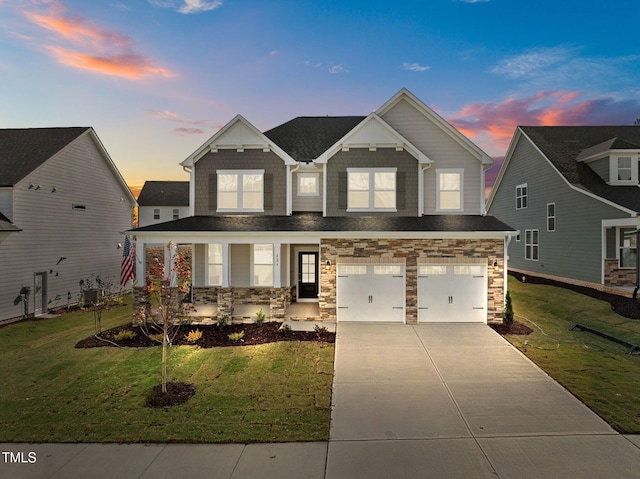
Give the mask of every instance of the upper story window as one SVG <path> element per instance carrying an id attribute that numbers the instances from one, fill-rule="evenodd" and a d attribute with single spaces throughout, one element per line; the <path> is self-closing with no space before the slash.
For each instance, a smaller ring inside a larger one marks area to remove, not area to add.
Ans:
<path id="1" fill-rule="evenodd" d="M 155 220 L 159 220 L 160 218 L 160 210 L 159 208 L 155 208 L 153 211 L 153 219 Z"/>
<path id="2" fill-rule="evenodd" d="M 319 173 L 298 173 L 297 178 L 297 196 L 319 196 Z"/>
<path id="3" fill-rule="evenodd" d="M 528 186 L 527 183 L 516 186 L 516 209 L 520 209 L 527 208 L 528 204 Z"/>
<path id="4" fill-rule="evenodd" d="M 632 181 L 632 164 L 631 157 L 617 157 L 617 181 Z"/>
<path id="5" fill-rule="evenodd" d="M 174 221 L 175 220 L 179 219 L 179 209 L 173 209 L 172 216 Z"/>
<path id="6" fill-rule="evenodd" d="M 615 185 L 630 185 L 638 183 L 638 157 L 635 155 L 620 156 L 612 155 L 610 158 L 610 173 L 609 171 L 610 184 Z"/>
<path id="7" fill-rule="evenodd" d="M 556 227 L 556 212 L 555 203 L 548 203 L 547 206 L 547 231 L 551 232 L 555 231 Z"/>
<path id="8" fill-rule="evenodd" d="M 264 170 L 218 170 L 217 175 L 217 195 L 218 193 L 217 211 L 247 211 L 260 212 L 264 211 Z"/>
<path id="9" fill-rule="evenodd" d="M 451 212 L 458 211 L 463 211 L 463 169 L 436 169 L 437 185 L 436 207 L 437 211 L 447 211 Z"/>
<path id="10" fill-rule="evenodd" d="M 347 211 L 396 211 L 396 168 L 347 168 L 347 174 L 348 178 Z"/>

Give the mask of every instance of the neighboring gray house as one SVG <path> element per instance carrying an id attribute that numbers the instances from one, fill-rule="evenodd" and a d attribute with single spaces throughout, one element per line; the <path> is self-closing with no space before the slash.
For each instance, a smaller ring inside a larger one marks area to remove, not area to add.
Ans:
<path id="1" fill-rule="evenodd" d="M 506 238 L 516 231 L 484 212 L 485 171 L 494 163 L 489 156 L 404 88 L 368 117 L 299 117 L 263 133 L 238 115 L 180 164 L 190 172 L 190 217 L 134 229 L 137 241 L 137 278 L 146 274 L 144 251 L 147 244 L 193 244 L 193 297 L 197 305 L 207 304 L 211 315 L 233 314 L 236 306 L 248 303 L 262 305 L 272 318 L 280 319 L 294 302 L 316 302 L 319 317 L 324 321 L 448 322 L 500 322 L 504 299 Z M 136 308 L 144 307 L 146 299 L 143 288 L 136 288 Z"/>
<path id="2" fill-rule="evenodd" d="M 137 199 L 138 205 L 138 224 L 140 227 L 162 222 L 183 218 L 189 215 L 189 181 L 146 181 Z"/>
<path id="3" fill-rule="evenodd" d="M 612 286 L 633 286 L 636 280 L 636 231 L 639 226 L 640 194 L 638 175 L 638 161 L 640 150 L 640 126 L 579 126 L 535 127 L 520 126 L 516 131 L 487 204 L 489 213 L 519 230 L 521 235 L 509 245 L 509 268 L 577 283 Z"/>
<path id="4" fill-rule="evenodd" d="M 135 199 L 92 128 L 88 127 L 60 128 L 3 129 L 0 134 L 0 320 L 23 316 L 25 294 L 28 290 L 27 313 L 44 314 L 48 309 L 77 302 L 80 292 L 79 281 L 97 275 L 118 285 L 122 254 L 118 246 L 123 240 L 122 232 L 130 228 Z"/>

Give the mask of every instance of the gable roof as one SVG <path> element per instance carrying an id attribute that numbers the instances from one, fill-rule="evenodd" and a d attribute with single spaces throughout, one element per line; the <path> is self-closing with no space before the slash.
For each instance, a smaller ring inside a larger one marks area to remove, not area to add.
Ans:
<path id="1" fill-rule="evenodd" d="M 139 206 L 189 206 L 189 181 L 146 181 L 137 199 Z"/>
<path id="2" fill-rule="evenodd" d="M 298 162 L 309 162 L 317 158 L 362 121 L 365 116 L 326 116 L 324 117 L 298 117 L 265 132 L 264 135 L 273 141 Z"/>
<path id="3" fill-rule="evenodd" d="M 87 131 L 90 127 L 72 127 L 68 128 L 39 128 L 17 129 L 0 129 L 0 186 L 13 186 L 74 140 Z"/>
<path id="4" fill-rule="evenodd" d="M 5 216 L 1 213 L 0 214 L 0 232 L 5 232 L 10 231 L 8 232 L 22 231 L 21 229 L 16 226 Z"/>
<path id="5" fill-rule="evenodd" d="M 586 164 L 581 160 L 609 150 L 621 149 L 623 150 L 640 149 L 634 145 L 640 145 L 640 127 L 636 126 L 519 126 L 515 133 L 488 202 L 489 207 L 515 148 L 517 142 L 522 134 L 529 139 L 560 174 L 570 186 L 581 191 L 590 193 L 633 212 L 640 212 L 640 189 L 636 186 L 610 186 Z"/>

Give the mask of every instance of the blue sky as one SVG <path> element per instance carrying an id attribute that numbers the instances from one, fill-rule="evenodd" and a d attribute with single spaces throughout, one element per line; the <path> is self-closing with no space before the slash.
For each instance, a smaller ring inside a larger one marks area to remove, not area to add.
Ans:
<path id="1" fill-rule="evenodd" d="M 0 127 L 93 126 L 127 182 L 135 188 L 148 179 L 188 179 L 178 164 L 239 112 L 262 131 L 301 115 L 367 115 L 405 86 L 494 157 L 502 158 L 517 124 L 536 125 L 633 124 L 640 115 L 640 44 L 634 24 L 619 19 L 638 17 L 640 7 L 636 1 L 580 2 L 492 0 L 355 1 L 153 0 L 0 0 Z"/>

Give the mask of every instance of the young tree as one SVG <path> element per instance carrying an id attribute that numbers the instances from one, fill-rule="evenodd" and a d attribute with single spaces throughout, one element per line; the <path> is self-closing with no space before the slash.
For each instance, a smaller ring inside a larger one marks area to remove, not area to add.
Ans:
<path id="1" fill-rule="evenodd" d="M 505 300 L 505 308 L 503 314 L 503 323 L 507 328 L 511 327 L 514 321 L 514 314 L 510 292 L 511 291 L 507 290 Z"/>

